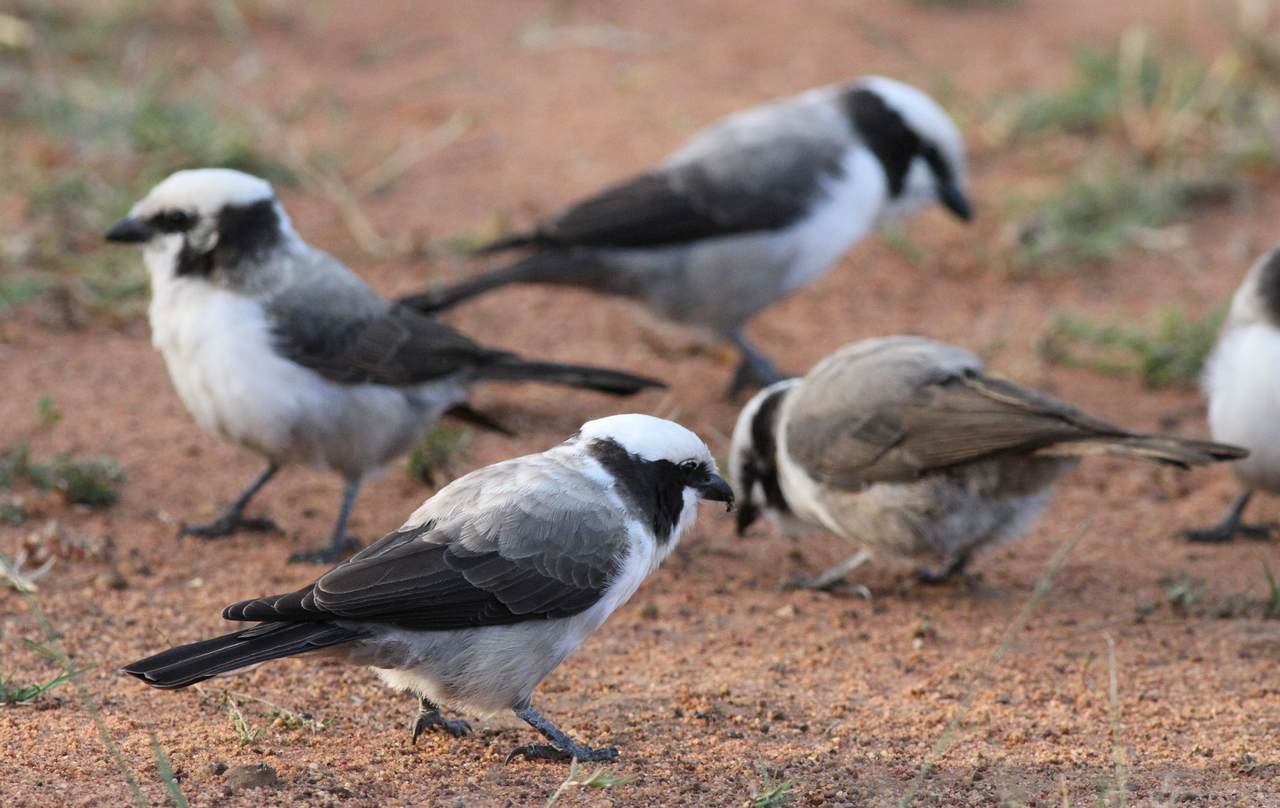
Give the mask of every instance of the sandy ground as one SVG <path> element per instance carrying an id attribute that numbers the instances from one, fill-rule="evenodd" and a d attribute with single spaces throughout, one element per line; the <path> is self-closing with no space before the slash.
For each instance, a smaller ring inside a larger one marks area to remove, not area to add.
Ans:
<path id="1" fill-rule="evenodd" d="M 915 800 L 926 805 L 1280 805 L 1279 623 L 1260 620 L 1265 561 L 1280 569 L 1274 544 L 1185 545 L 1175 532 L 1215 521 L 1236 492 L 1225 468 L 1181 474 L 1113 460 L 1092 460 L 1064 484 L 1046 517 L 1024 542 L 980 556 L 964 581 L 924 588 L 886 564 L 859 571 L 873 599 L 778 591 L 784 576 L 838 561 L 847 547 L 827 534 L 788 539 L 761 525 L 741 540 L 714 508 L 657 575 L 540 688 L 534 703 L 578 740 L 621 746 L 620 771 L 638 779 L 606 792 L 569 791 L 561 805 L 741 805 L 762 788 L 762 767 L 796 781 L 797 805 L 896 805 L 945 733 L 945 750 Z M 303 187 L 280 191 L 302 236 L 351 262 L 388 296 L 468 273 L 475 266 L 438 248 L 451 237 L 523 223 L 659 159 L 694 129 L 728 111 L 859 73 L 881 72 L 920 84 L 962 111 L 991 96 L 1066 82 L 1077 45 L 1112 43 L 1127 25 L 1143 24 L 1202 50 L 1220 43 L 1234 3 L 1072 0 L 952 9 L 902 2 L 597 1 L 548 6 L 526 0 L 386 2 L 246 5 L 249 38 L 235 46 L 190 8 L 157 20 L 145 59 L 203 64 L 239 99 L 279 117 L 353 177 L 374 168 L 407 138 L 428 138 L 455 115 L 466 129 L 364 204 L 379 235 L 409 239 L 411 253 L 377 262 L 363 257 L 331 202 Z M 478 722 L 476 737 L 408 742 L 413 701 L 381 688 L 370 671 L 286 660 L 206 685 L 204 692 L 152 692 L 115 668 L 166 646 L 222 632 L 222 605 L 307 584 L 320 570 L 282 564 L 292 551 L 324 542 L 340 494 L 338 478 L 289 469 L 260 496 L 255 507 L 287 527 L 287 537 L 242 535 L 213 544 L 173 538 L 178 522 L 209 518 L 257 471 L 260 462 L 197 430 L 173 392 L 144 322 L 67 331 L 41 303 L 0 318 L 0 447 L 26 435 L 37 458 L 62 450 L 116 456 L 130 475 L 118 505 L 91 513 L 27 492 L 34 521 L 0 529 L 0 546 L 10 552 L 46 519 L 56 519 L 73 540 L 111 543 L 105 556 L 58 562 L 38 594 L 83 677 L 149 800 L 166 805 L 149 743 L 155 732 L 193 805 L 540 805 L 566 776 L 565 766 L 501 762 L 507 750 L 534 737 L 515 717 Z M 1280 239 L 1280 191 L 1261 182 L 1248 207 L 1214 209 L 1191 222 L 1191 245 L 1175 254 L 1131 252 L 1110 269 L 1015 281 L 989 259 L 1013 188 L 1035 189 L 1077 166 L 1084 152 L 1015 152 L 971 140 L 976 223 L 967 229 L 938 211 L 919 216 L 906 230 L 926 251 L 914 262 L 876 239 L 857 247 L 829 277 L 759 318 L 751 335 L 787 368 L 801 371 L 838 346 L 863 337 L 911 331 L 980 349 L 997 372 L 1056 394 L 1131 428 L 1204 435 L 1203 406 L 1191 388 L 1152 392 L 1136 382 L 1043 365 L 1033 350 L 1052 312 L 1075 311 L 1101 321 L 1148 317 L 1176 303 L 1197 314 L 1227 298 L 1255 252 Z M 475 338 L 534 356 L 618 366 L 668 379 L 672 388 L 627 401 L 538 387 L 480 389 L 473 403 L 520 432 L 517 438 L 477 433 L 461 470 L 554 446 L 585 420 L 625 409 L 670 416 L 699 432 L 722 459 L 737 409 L 721 399 L 735 358 L 637 323 L 616 303 L 569 291 L 509 288 L 454 313 L 449 320 Z M 66 686 L 32 706 L 0 708 L 0 793 L 6 806 L 127 805 L 133 801 L 73 690 Z M 363 490 L 351 528 L 367 542 L 396 527 L 430 492 L 396 466 Z M 22 599 L 0 591 L 0 673 L 36 681 L 57 671 L 19 642 L 42 637 Z M 273 725 L 264 705 L 241 699 L 243 714 L 262 736 L 242 747 L 219 694 L 222 687 L 332 720 L 322 732 Z M 1081 536 L 999 661 L 990 661 L 1057 550 L 1074 535 Z M 229 795 L 217 766 L 271 765 L 279 784 Z M 1176 608 L 1162 579 L 1198 581 L 1187 608 Z M 65 419 L 44 429 L 36 417 L 40 397 L 52 396 Z M 1277 503 L 1263 498 L 1254 515 L 1273 517 Z"/>

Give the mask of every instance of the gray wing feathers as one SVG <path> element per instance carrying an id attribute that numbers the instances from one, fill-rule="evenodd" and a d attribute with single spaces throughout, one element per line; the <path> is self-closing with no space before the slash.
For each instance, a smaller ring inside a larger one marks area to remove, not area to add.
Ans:
<path id="1" fill-rule="evenodd" d="M 541 381 L 624 395 L 663 384 L 655 380 L 609 369 L 553 363 L 528 362 L 509 352 L 483 347 L 446 324 L 404 306 L 388 304 L 360 279 L 333 258 L 315 249 L 293 271 L 306 274 L 305 282 L 293 282 L 263 302 L 273 331 L 276 352 L 334 382 L 345 384 L 371 383 L 398 386 L 414 385 L 456 375 L 464 380 Z"/>
<path id="2" fill-rule="evenodd" d="M 407 526 L 365 549 L 300 592 L 238 604 L 223 613 L 230 620 L 351 620 L 414 629 L 444 630 L 571 616 L 593 606 L 617 572 L 626 552 L 626 518 L 622 508 L 600 508 L 610 495 L 580 472 L 537 455 L 482 469 L 445 488 Z M 541 489 L 541 495 L 530 495 L 530 489 Z"/>
<path id="3" fill-rule="evenodd" d="M 827 180 L 843 175 L 845 153 L 856 144 L 850 125 L 834 109 L 830 102 L 804 96 L 758 107 L 723 119 L 695 136 L 657 169 L 619 184 L 574 205 L 530 233 L 518 234 L 488 245 L 486 252 L 532 245 L 571 247 L 638 248 L 681 244 L 705 238 L 784 228 L 798 221 L 824 193 Z"/>
<path id="4" fill-rule="evenodd" d="M 508 353 L 484 348 L 442 322 L 389 304 L 347 267 L 323 251 L 312 248 L 294 258 L 288 284 L 263 300 L 275 340 L 275 348 L 281 355 L 338 383 L 351 384 L 371 382 L 392 385 L 407 385 L 433 380 Z"/>
<path id="5" fill-rule="evenodd" d="M 1186 467 L 1204 465 L 1219 461 L 1240 459 L 1248 455 L 1248 451 L 1240 447 L 1208 441 L 1172 436 L 1135 436 L 1121 439 L 1099 440 L 1084 440 L 1050 446 L 1037 452 L 1039 456 L 1084 456 L 1100 454 L 1161 462 Z"/>
<path id="6" fill-rule="evenodd" d="M 992 457 L 1019 454 L 1074 456 L 1103 453 L 1187 465 L 1196 465 L 1239 456 L 1237 448 L 1195 440 L 1135 435 L 1049 396 L 1006 381 L 983 376 L 976 356 L 952 346 L 914 338 L 853 345 L 856 351 L 838 353 L 815 369 L 793 396 L 787 426 L 788 454 L 818 481 L 855 490 L 873 482 L 912 480 L 929 471 Z"/>

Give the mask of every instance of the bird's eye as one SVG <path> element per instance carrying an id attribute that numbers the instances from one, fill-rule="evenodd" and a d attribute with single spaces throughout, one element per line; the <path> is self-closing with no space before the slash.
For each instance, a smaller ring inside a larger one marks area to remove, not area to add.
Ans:
<path id="1" fill-rule="evenodd" d="M 152 217 L 152 224 L 158 230 L 165 233 L 178 233 L 185 232 L 191 228 L 195 221 L 195 216 L 187 211 L 177 210 L 168 210 L 159 213 Z"/>
<path id="2" fill-rule="evenodd" d="M 697 470 L 701 464 L 697 461 L 692 459 L 681 462 L 678 467 L 687 472 L 691 472 Z"/>

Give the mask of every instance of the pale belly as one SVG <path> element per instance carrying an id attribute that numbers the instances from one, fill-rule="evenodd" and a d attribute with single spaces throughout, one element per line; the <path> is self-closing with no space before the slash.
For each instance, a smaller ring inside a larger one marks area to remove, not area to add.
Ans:
<path id="1" fill-rule="evenodd" d="M 226 291 L 176 281 L 154 295 L 151 312 L 153 344 L 162 353 L 178 395 L 199 425 L 235 444 L 261 454 L 278 464 L 299 463 L 355 476 L 383 464 L 412 447 L 445 409 L 465 399 L 466 389 L 451 380 L 408 388 L 337 384 L 276 354 L 270 347 L 270 329 L 261 308 L 252 301 Z"/>
<path id="2" fill-rule="evenodd" d="M 1251 456 L 1231 464 L 1233 470 L 1246 486 L 1280 492 L 1280 333 L 1263 323 L 1237 328 L 1225 335 L 1207 363 L 1204 384 L 1209 400 L 1209 422 L 1214 439 L 1248 448 Z"/>

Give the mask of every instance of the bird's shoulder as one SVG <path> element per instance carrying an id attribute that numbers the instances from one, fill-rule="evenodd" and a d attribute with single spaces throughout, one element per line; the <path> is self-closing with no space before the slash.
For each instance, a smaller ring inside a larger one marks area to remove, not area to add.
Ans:
<path id="1" fill-rule="evenodd" d="M 847 151 L 854 143 L 848 124 L 828 105 L 790 100 L 738 113 L 704 129 L 653 170 L 610 187 L 575 204 L 512 243 L 580 247 L 631 248 L 670 246 L 707 238 L 786 228 L 806 216 L 814 202 L 827 193 L 827 183 L 848 171 Z"/>
<path id="2" fill-rule="evenodd" d="M 376 293 L 366 282 L 329 255 L 315 249 L 300 258 L 291 275 L 291 281 L 263 300 L 277 353 L 333 381 L 346 384 L 371 383 L 393 385 L 416 384 L 440 378 L 502 354 L 479 345 L 445 323 L 402 306 L 393 306 Z"/>

